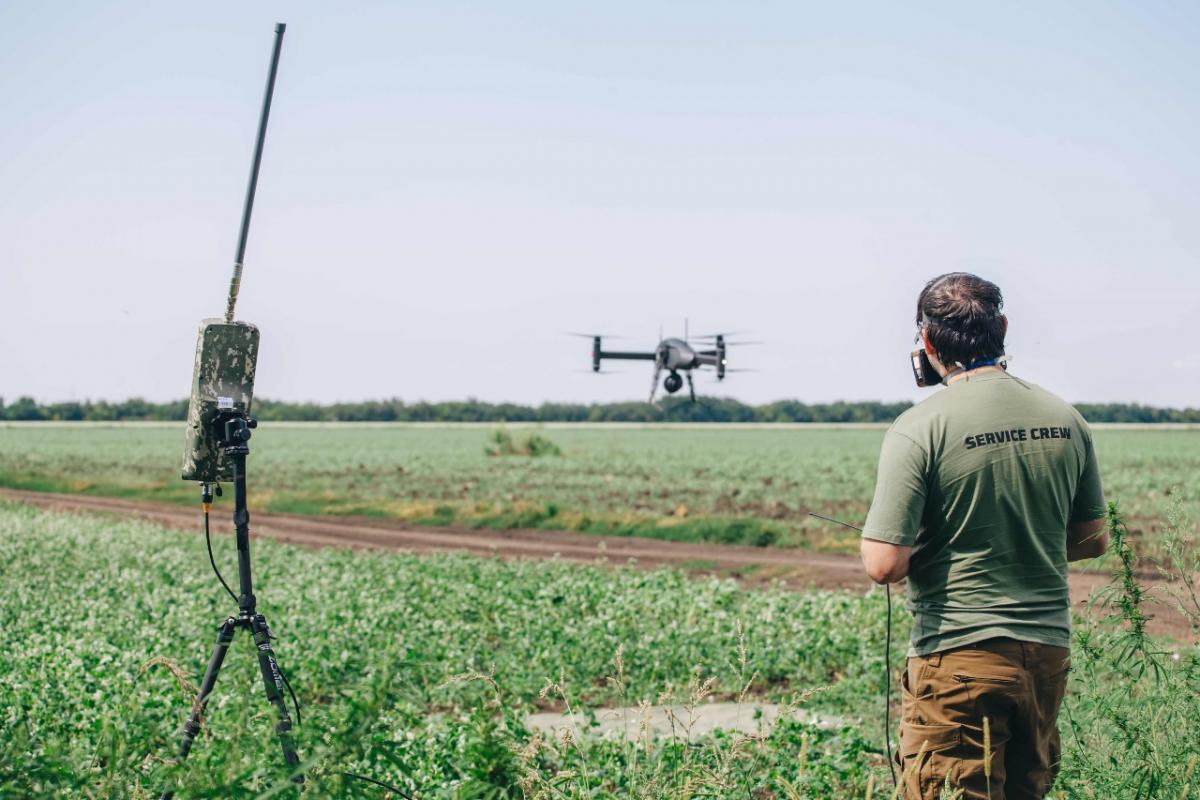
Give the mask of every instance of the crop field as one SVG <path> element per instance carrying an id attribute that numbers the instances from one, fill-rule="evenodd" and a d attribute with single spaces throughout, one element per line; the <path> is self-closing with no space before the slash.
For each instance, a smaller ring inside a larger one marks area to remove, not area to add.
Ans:
<path id="1" fill-rule="evenodd" d="M 858 798 L 891 796 L 881 745 L 884 595 L 742 589 L 727 579 L 691 580 L 679 572 L 456 556 L 429 556 L 307 549 L 256 540 L 257 594 L 277 636 L 280 663 L 298 694 L 303 717 L 297 736 L 308 781 L 303 797 L 383 797 L 381 788 L 343 775 L 347 771 L 388 782 L 412 798 Z M 295 797 L 278 755 L 250 641 L 235 639 L 191 758 L 180 768 L 170 761 L 218 624 L 231 605 L 209 572 L 202 537 L 103 516 L 54 513 L 0 501 L 0 615 L 8 638 L 0 678 L 0 797 L 146 798 L 175 780 L 181 798 Z M 1065 752 L 1056 798 L 1195 797 L 1195 732 L 1200 724 L 1200 655 L 1195 644 L 1150 642 L 1135 631 L 1136 604 L 1111 621 L 1080 620 L 1071 693 L 1062 721 Z M 762 735 L 690 734 L 685 710 L 673 735 L 596 736 L 584 725 L 557 737 L 535 733 L 522 720 L 533 709 L 588 710 L 646 702 L 701 706 L 712 699 L 738 701 L 749 715 L 765 699 L 832 714 L 836 724 L 819 726 L 795 718 Z M 217 538 L 217 561 L 232 572 L 232 541 Z M 894 635 L 895 670 L 907 631 L 902 616 Z"/>
<path id="2" fill-rule="evenodd" d="M 453 556 L 422 557 L 309 550 L 256 541 L 257 593 L 279 639 L 278 656 L 302 703 L 301 739 L 321 796 L 379 796 L 378 789 L 342 783 L 338 769 L 351 769 L 420 790 L 420 797 L 502 797 L 515 788 L 528 733 L 520 730 L 519 713 L 539 707 L 562 708 L 566 699 L 582 708 L 672 694 L 687 699 L 697 675 L 715 697 L 747 692 L 757 697 L 786 700 L 805 688 L 837 684 L 819 696 L 820 707 L 851 713 L 876 692 L 882 655 L 882 596 L 739 590 L 729 581 L 692 581 L 681 574 Z M 0 698 L 5 734 L 0 740 L 0 796 L 55 796 L 67 787 L 104 797 L 147 796 L 163 781 L 162 759 L 175 755 L 177 730 L 190 707 L 173 674 L 164 666 L 145 667 L 153 657 L 170 658 L 195 682 L 211 649 L 213 631 L 231 605 L 209 571 L 201 537 L 166 533 L 145 524 L 40 512 L 9 503 L 0 507 L 0 560 L 5 586 L 0 611 L 13 647 L 0 663 Z M 256 797 L 281 777 L 268 706 L 262 698 L 251 642 L 238 638 L 230 652 L 201 737 L 181 779 L 189 797 Z M 832 732 L 796 725 L 779 733 L 790 747 L 807 735 L 829 752 L 829 765 L 813 751 L 814 780 L 858 788 L 880 760 L 864 758 L 865 740 L 853 731 Z M 622 684 L 607 682 L 620 652 Z M 532 769 L 551 769 L 554 756 L 542 753 Z M 782 758 L 774 743 L 766 743 L 763 759 Z M 230 540 L 222 536 L 225 562 L 232 571 Z M 549 680 L 562 688 L 540 696 Z"/>
<path id="3" fill-rule="evenodd" d="M 381 797 L 385 790 L 344 773 L 385 781 L 412 798 L 748 798 L 752 800 L 890 797 L 891 788 L 882 745 L 884 594 L 791 589 L 601 564 L 300 548 L 255 538 L 257 593 L 279 639 L 277 653 L 301 703 L 306 798 Z M 0 500 L 0 611 L 11 645 L 0 665 L 0 797 L 147 798 L 174 781 L 181 797 L 296 797 L 277 749 L 250 642 L 235 639 L 192 757 L 180 767 L 172 759 L 219 621 L 232 609 L 209 569 L 202 538 L 111 516 L 56 513 Z M 388 516 L 443 525 L 557 527 L 600 533 L 840 549 L 854 541 L 806 519 L 807 509 L 859 520 L 869 501 L 881 431 L 869 429 L 375 427 L 278 425 L 261 428 L 252 440 L 251 508 L 307 513 Z M 1128 591 L 1134 563 L 1117 555 L 1111 608 L 1093 607 L 1078 622 L 1071 696 L 1061 721 L 1065 752 L 1056 798 L 1197 797 L 1200 655 L 1197 643 L 1147 639 L 1137 618 L 1145 602 Z M 0 426 L 0 484 L 194 504 L 196 487 L 177 479 L 178 426 Z M 1200 571 L 1194 533 L 1200 435 L 1189 431 L 1104 430 L 1096 433 L 1109 493 L 1130 513 L 1132 534 L 1118 536 L 1176 571 L 1178 588 Z M 710 702 L 733 703 L 750 720 L 764 702 L 800 711 L 757 733 L 689 730 L 695 714 Z M 601 734 L 584 721 L 555 736 L 527 724 L 532 711 L 562 711 L 597 719 L 618 707 L 629 736 Z M 639 705 L 682 708 L 669 735 L 643 727 Z M 897 612 L 890 670 L 898 670 L 907 636 L 907 614 Z M 231 540 L 216 537 L 217 558 L 228 575 L 234 572 Z M 1196 602 L 1184 593 L 1181 614 L 1199 624 Z"/>
<path id="4" fill-rule="evenodd" d="M 535 527 L 666 538 L 844 550 L 854 547 L 854 535 L 807 517 L 808 510 L 860 522 L 870 502 L 881 429 L 838 428 L 699 426 L 680 428 L 642 428 L 569 426 L 507 431 L 517 446 L 509 456 L 493 440 L 494 428 L 470 426 L 434 427 L 394 425 L 275 425 L 263 425 L 253 436 L 251 461 L 252 507 L 270 511 L 395 517 L 419 523 L 509 528 Z M 0 426 L 0 486 L 109 495 L 195 504 L 195 486 L 177 479 L 182 437 L 180 425 Z M 1200 430 L 1102 429 L 1095 432 L 1106 492 L 1119 500 L 1142 551 L 1158 555 L 1168 507 L 1177 506 L 1193 519 L 1200 518 Z M 550 452 L 539 457 L 520 454 L 531 436 L 550 443 Z"/>

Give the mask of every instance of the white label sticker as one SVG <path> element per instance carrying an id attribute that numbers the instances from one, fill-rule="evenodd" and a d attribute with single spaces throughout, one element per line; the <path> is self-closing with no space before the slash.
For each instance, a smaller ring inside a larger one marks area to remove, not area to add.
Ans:
<path id="1" fill-rule="evenodd" d="M 232 397 L 217 396 L 217 405 L 218 409 L 233 409 L 234 402 Z"/>

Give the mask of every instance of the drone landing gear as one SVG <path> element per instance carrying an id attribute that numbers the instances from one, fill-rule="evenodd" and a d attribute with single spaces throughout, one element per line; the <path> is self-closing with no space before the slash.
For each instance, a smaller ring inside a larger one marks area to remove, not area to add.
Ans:
<path id="1" fill-rule="evenodd" d="M 693 379 L 692 374 L 689 370 L 686 375 L 690 395 L 690 399 L 692 403 L 696 403 L 696 397 Z"/>

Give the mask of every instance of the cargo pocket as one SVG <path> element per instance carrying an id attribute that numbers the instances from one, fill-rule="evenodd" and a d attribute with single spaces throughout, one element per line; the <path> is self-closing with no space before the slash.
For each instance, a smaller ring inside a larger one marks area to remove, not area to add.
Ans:
<path id="1" fill-rule="evenodd" d="M 926 677 L 930 668 L 926 662 L 922 661 L 916 664 L 906 664 L 905 668 L 901 673 L 901 686 L 903 698 L 914 700 L 924 700 L 932 697 L 934 693 L 933 689 Z M 911 676 L 915 670 L 916 674 L 915 679 Z"/>
<path id="2" fill-rule="evenodd" d="M 954 749 L 961 743 L 961 726 L 956 724 L 933 724 L 923 725 L 906 723 L 901 727 L 900 740 L 900 749 L 903 770 L 902 779 L 908 790 L 904 796 L 911 798 L 937 798 L 945 775 L 934 775 L 935 754 Z M 945 765 L 947 760 L 939 757 L 935 762 Z"/>
<path id="3" fill-rule="evenodd" d="M 944 750 L 959 744 L 961 740 L 961 726 L 957 724 L 931 724 L 925 725 L 906 723 L 901 728 L 900 745 L 901 751 L 906 759 L 911 756 L 916 756 L 922 749 L 922 744 L 926 753 Z"/>

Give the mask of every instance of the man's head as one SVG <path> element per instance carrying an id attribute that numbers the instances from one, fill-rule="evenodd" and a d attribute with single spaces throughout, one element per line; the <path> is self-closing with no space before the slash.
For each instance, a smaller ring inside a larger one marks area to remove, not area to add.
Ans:
<path id="1" fill-rule="evenodd" d="M 943 375 L 958 366 L 1004 356 L 1004 341 L 1007 330 L 1007 318 L 1002 314 L 1003 298 L 998 286 L 973 274 L 957 272 L 942 275 L 928 282 L 919 295 L 916 312 L 916 320 L 929 358 Z"/>

